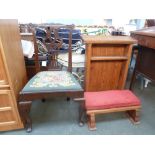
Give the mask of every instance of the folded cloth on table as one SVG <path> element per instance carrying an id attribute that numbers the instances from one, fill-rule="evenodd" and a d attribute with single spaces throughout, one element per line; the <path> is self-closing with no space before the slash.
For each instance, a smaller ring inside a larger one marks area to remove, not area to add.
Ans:
<path id="1" fill-rule="evenodd" d="M 33 58 L 32 57 L 34 53 L 34 46 L 33 42 L 24 40 L 21 40 L 23 51 L 24 56 L 29 58 Z"/>

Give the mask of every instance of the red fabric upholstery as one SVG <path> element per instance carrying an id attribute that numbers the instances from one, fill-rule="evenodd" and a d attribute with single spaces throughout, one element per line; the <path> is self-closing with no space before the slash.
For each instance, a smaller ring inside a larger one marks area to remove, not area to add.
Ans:
<path id="1" fill-rule="evenodd" d="M 86 101 L 85 104 L 87 110 L 95 110 L 104 109 L 115 108 L 131 106 L 138 106 L 140 105 L 140 101 L 131 91 L 127 90 L 109 90 L 109 91 L 91 92 L 85 92 L 84 95 Z"/>

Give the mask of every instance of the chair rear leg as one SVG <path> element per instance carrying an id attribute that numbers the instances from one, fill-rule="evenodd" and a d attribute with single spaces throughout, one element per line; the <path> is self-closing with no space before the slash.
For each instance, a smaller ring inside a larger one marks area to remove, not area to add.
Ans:
<path id="1" fill-rule="evenodd" d="M 41 101 L 44 102 L 47 100 L 44 98 L 42 98 Z"/>
<path id="2" fill-rule="evenodd" d="M 86 111 L 84 102 L 80 104 L 79 109 L 79 126 L 83 126 L 86 121 Z"/>
<path id="3" fill-rule="evenodd" d="M 68 98 L 65 100 L 70 101 L 71 100 L 70 97 L 66 97 Z"/>

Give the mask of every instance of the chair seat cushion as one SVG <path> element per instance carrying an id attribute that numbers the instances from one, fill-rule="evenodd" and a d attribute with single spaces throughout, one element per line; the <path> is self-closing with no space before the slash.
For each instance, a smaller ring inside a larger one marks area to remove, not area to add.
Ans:
<path id="1" fill-rule="evenodd" d="M 73 75 L 69 72 L 65 71 L 43 71 L 38 73 L 25 85 L 25 86 L 21 92 L 22 93 L 31 92 L 31 93 L 48 92 L 60 92 L 77 91 L 82 91 L 82 89 L 80 85 L 76 80 Z"/>
<path id="2" fill-rule="evenodd" d="M 140 105 L 140 101 L 131 91 L 127 90 L 108 90 L 110 91 L 93 92 L 86 92 L 84 93 L 85 101 L 85 105 L 87 110 L 94 110 L 105 109 L 116 108 L 123 107 L 134 106 L 138 106 Z"/>

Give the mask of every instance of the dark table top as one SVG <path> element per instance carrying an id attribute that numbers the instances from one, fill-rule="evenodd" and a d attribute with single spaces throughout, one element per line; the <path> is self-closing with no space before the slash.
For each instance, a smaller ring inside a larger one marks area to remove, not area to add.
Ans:
<path id="1" fill-rule="evenodd" d="M 148 36 L 155 37 L 155 26 L 151 26 L 153 27 L 149 27 L 142 29 L 140 29 L 135 31 L 131 31 L 131 34 L 134 34 Z"/>
<path id="2" fill-rule="evenodd" d="M 131 32 L 131 37 L 137 40 L 139 45 L 140 45 L 150 48 L 155 49 L 155 26 L 151 27 L 150 27 L 134 31 Z"/>

